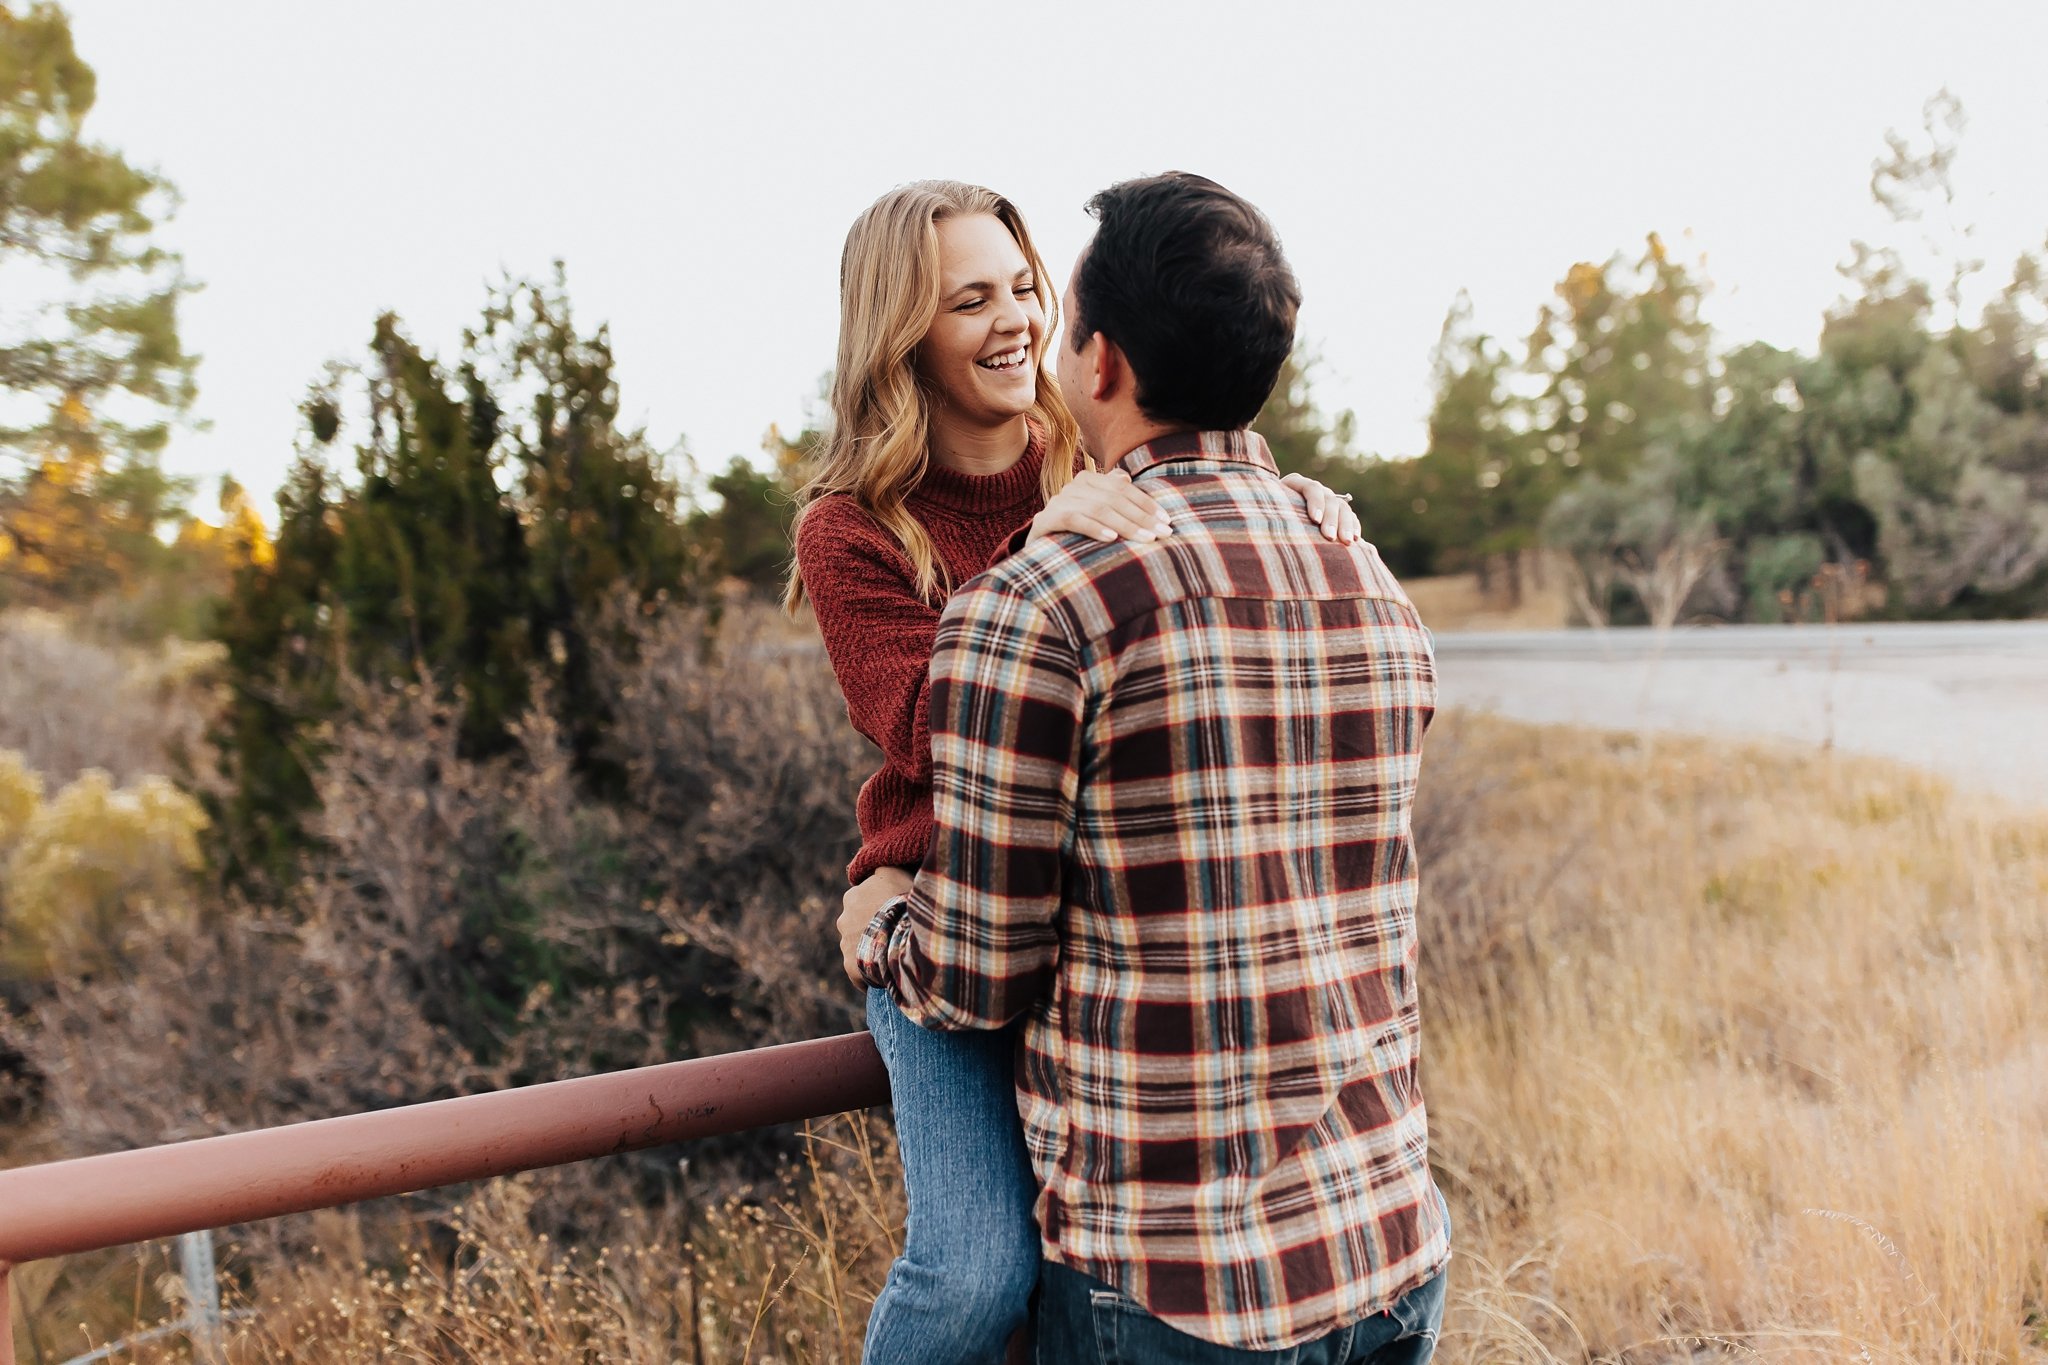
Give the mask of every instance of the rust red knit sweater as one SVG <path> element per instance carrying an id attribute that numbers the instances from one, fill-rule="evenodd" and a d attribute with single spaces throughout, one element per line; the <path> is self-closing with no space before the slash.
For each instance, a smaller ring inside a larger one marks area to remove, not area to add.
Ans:
<path id="1" fill-rule="evenodd" d="M 841 494 L 823 498 L 808 507 L 795 536 L 796 561 L 854 728 L 882 749 L 883 765 L 860 789 L 856 812 L 863 843 L 847 870 L 850 882 L 858 882 L 880 867 L 895 866 L 914 871 L 923 861 L 932 837 L 928 670 L 942 608 L 917 596 L 911 561 L 894 538 L 848 496 Z M 970 476 L 932 465 L 907 500 L 907 509 L 929 535 L 956 588 L 1011 552 L 1009 542 L 1041 509 L 1040 479 L 1044 450 L 1043 434 L 1034 426 L 1027 452 L 1012 468 L 993 476 Z"/>

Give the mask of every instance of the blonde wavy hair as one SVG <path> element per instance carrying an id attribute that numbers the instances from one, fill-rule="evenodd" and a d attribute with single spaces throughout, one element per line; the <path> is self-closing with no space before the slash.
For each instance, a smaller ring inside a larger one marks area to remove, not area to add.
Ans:
<path id="1" fill-rule="evenodd" d="M 917 591 L 928 600 L 951 594 L 954 585 L 923 527 L 906 511 L 906 498 L 925 474 L 929 461 L 930 412 L 934 397 L 916 371 L 915 352 L 937 314 L 940 292 L 937 222 L 988 213 L 1004 224 L 1027 260 L 1046 323 L 1032 359 L 1036 373 L 1034 401 L 1027 414 L 1045 433 L 1041 487 L 1048 500 L 1071 480 L 1080 436 L 1046 362 L 1046 353 L 1057 324 L 1057 297 L 1021 214 L 1009 200 L 985 188 L 954 181 L 928 180 L 899 187 L 882 196 L 853 223 L 843 249 L 841 269 L 841 325 L 830 399 L 832 426 L 816 469 L 795 496 L 798 523 L 818 498 L 847 493 L 901 544 L 913 567 Z M 783 603 L 793 613 L 805 598 L 804 584 L 792 563 Z"/>

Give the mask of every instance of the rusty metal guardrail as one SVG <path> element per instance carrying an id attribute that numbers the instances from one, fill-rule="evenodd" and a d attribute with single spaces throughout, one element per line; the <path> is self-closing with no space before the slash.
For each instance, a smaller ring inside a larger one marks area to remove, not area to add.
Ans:
<path id="1" fill-rule="evenodd" d="M 852 1034 L 128 1151 L 0 1171 L 0 1365 L 15 1365 L 9 1271 L 22 1263 L 312 1210 L 863 1108 L 888 1102 L 887 1076 L 868 1033 Z"/>

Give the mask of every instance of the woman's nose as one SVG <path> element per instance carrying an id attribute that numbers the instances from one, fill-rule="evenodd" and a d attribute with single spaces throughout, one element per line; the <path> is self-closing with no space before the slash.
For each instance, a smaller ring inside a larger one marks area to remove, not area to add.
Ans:
<path id="1" fill-rule="evenodd" d="M 997 325 L 999 330 L 1011 333 L 1020 333 L 1028 330 L 1029 323 L 1028 314 L 1020 301 L 1009 295 L 1005 295 L 1005 301 L 998 312 Z"/>

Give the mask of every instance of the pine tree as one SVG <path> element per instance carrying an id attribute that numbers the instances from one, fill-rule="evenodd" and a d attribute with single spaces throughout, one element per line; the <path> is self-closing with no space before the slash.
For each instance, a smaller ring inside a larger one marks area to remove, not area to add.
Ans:
<path id="1" fill-rule="evenodd" d="M 217 803 L 218 858 L 237 877 L 285 876 L 305 840 L 302 818 L 313 803 L 323 724 L 346 714 L 348 677 L 375 686 L 431 682 L 459 697 L 461 752 L 476 758 L 503 752 L 541 683 L 584 774 L 604 786 L 617 778 L 602 747 L 607 719 L 595 669 L 601 648 L 630 649 L 630 635 L 606 616 L 615 594 L 647 605 L 681 589 L 688 551 L 676 518 L 679 493 L 641 432 L 621 432 L 608 335 L 575 332 L 559 272 L 552 287 L 511 283 L 496 293 L 452 373 L 417 347 L 390 314 L 377 320 L 367 366 L 333 371 L 303 407 L 311 440 L 279 495 L 280 529 L 268 561 L 246 564 L 220 617 L 234 699 L 217 732 L 233 794 Z M 336 477 L 324 454 L 354 436 L 354 478 Z M 360 382 L 362 410 L 352 427 L 345 391 Z M 517 389 L 522 412 L 512 416 L 499 395 Z"/>
<path id="2" fill-rule="evenodd" d="M 1534 429 L 1546 453 L 1568 469 L 1580 469 L 1608 479 L 1625 478 L 1658 434 L 1709 411 L 1712 371 L 1709 330 L 1699 314 L 1705 287 L 1669 251 L 1658 234 L 1651 233 L 1642 256 L 1631 265 L 1618 254 L 1603 265 L 1575 263 L 1557 287 L 1554 300 L 1543 307 L 1527 344 L 1527 364 L 1543 389 L 1534 404 Z"/>
<path id="3" fill-rule="evenodd" d="M 550 285 L 506 283 L 487 306 L 484 327 L 466 339 L 472 354 L 496 346 L 499 389 L 524 398 L 504 423 L 507 467 L 513 477 L 524 558 L 524 623 L 531 657 L 549 661 L 546 669 L 572 750 L 585 771 L 615 777 L 599 748 L 608 720 L 595 675 L 598 649 L 631 650 L 631 635 L 605 620 L 611 597 L 619 591 L 644 606 L 681 587 L 691 558 L 679 522 L 679 491 L 643 432 L 623 430 L 618 426 L 619 400 L 608 327 L 580 336 L 573 324 L 563 267 L 558 260 Z"/>
<path id="4" fill-rule="evenodd" d="M 0 412 L 27 414 L 21 426 L 0 420 L 0 599 L 49 603 L 77 602 L 128 584 L 161 550 L 154 538 L 161 524 L 179 517 L 190 485 L 164 474 L 156 462 L 174 420 L 193 402 L 196 358 L 184 352 L 177 333 L 177 302 L 189 289 L 178 257 L 150 240 L 175 207 L 175 191 L 161 176 L 131 166 L 116 152 L 86 140 L 82 130 L 96 100 L 96 75 L 75 51 L 68 18 L 56 4 L 38 3 L 22 8 L 0 4 L 0 272 L 10 281 L 0 305 Z"/>
<path id="5" fill-rule="evenodd" d="M 211 732 L 227 783 L 207 796 L 214 861 L 230 881 L 249 885 L 267 877 L 286 878 L 304 838 L 299 819 L 314 803 L 313 779 L 321 756 L 319 725 L 338 710 L 343 666 L 335 623 L 335 571 L 340 535 L 335 482 L 327 466 L 309 450 L 295 461 L 276 496 L 280 524 L 269 562 L 252 561 L 239 569 L 215 627 L 233 689 Z M 317 419 L 331 415 L 322 405 L 310 403 L 316 431 L 335 429 Z"/>
<path id="6" fill-rule="evenodd" d="M 1447 316 L 1432 361 L 1434 399 L 1429 419 L 1429 446 L 1420 462 L 1435 493 L 1433 526 L 1447 547 L 1447 567 L 1476 569 L 1485 585 L 1497 567 L 1506 573 L 1510 594 L 1519 598 L 1522 579 L 1521 555 L 1536 544 L 1538 519 L 1557 490 L 1561 469 L 1529 431 L 1526 412 L 1509 385 L 1514 363 L 1502 347 L 1475 326 L 1469 298 L 1461 293 Z"/>

